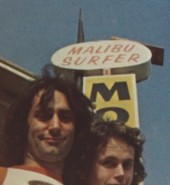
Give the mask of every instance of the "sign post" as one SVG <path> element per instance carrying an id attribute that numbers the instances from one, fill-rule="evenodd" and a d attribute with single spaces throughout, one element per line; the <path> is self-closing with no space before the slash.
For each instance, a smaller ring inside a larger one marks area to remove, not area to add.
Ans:
<path id="1" fill-rule="evenodd" d="M 52 63 L 61 69 L 65 70 L 69 73 L 71 72 L 77 74 L 76 79 L 81 79 L 81 84 L 79 84 L 82 88 L 87 97 L 89 97 L 98 112 L 102 113 L 105 118 L 109 119 L 113 119 L 124 123 L 130 126 L 135 127 L 139 127 L 138 105 L 137 96 L 136 83 L 147 79 L 150 74 L 151 70 L 151 59 L 152 55 L 150 50 L 145 46 L 137 42 L 132 41 L 128 40 L 121 39 L 117 40 L 106 40 L 91 42 L 87 42 L 75 44 L 65 47 L 59 50 L 53 54 L 52 59 Z"/>

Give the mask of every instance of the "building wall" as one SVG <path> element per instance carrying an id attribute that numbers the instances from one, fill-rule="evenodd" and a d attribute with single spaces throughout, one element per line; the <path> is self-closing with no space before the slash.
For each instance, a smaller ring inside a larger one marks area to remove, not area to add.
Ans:
<path id="1" fill-rule="evenodd" d="M 18 67 L 3 59 L 0 59 L 0 121 L 0 147 L 0 164 L 2 165 L 7 164 L 7 160 L 5 157 L 5 151 L 6 153 L 8 148 L 9 147 L 5 146 L 4 138 L 4 134 L 5 118 L 10 107 L 17 97 L 21 92 L 27 85 L 30 81 L 30 79 L 34 78 L 32 74 L 27 72 L 26 70 L 20 70 L 22 69 Z M 20 75 L 24 75 L 26 77 L 24 77 Z"/>

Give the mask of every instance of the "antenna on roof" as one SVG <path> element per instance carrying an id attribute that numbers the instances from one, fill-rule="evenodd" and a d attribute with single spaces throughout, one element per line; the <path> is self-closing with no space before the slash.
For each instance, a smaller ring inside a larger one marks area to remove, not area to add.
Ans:
<path id="1" fill-rule="evenodd" d="M 85 41 L 84 32 L 83 24 L 82 13 L 81 9 L 80 8 L 79 15 L 78 28 L 77 42 L 78 43 L 84 42 Z"/>
<path id="2" fill-rule="evenodd" d="M 83 24 L 82 13 L 81 8 L 79 12 L 78 28 L 77 39 L 77 43 L 80 43 L 85 42 L 84 31 Z M 84 73 L 83 70 L 75 70 L 75 81 L 76 81 L 79 88 L 82 89 L 82 85 L 83 83 L 82 81 Z"/>

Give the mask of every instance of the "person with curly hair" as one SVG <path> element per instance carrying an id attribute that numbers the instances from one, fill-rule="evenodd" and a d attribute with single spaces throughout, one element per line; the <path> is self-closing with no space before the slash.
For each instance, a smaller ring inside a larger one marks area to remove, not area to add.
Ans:
<path id="1" fill-rule="evenodd" d="M 145 170 L 143 163 L 142 157 L 143 147 L 145 140 L 139 129 L 130 127 L 122 123 L 116 121 L 108 120 L 98 117 L 97 119 L 95 118 L 91 126 L 91 130 L 80 144 L 84 149 L 77 156 L 77 160 L 76 164 L 68 176 L 70 177 L 69 181 L 65 182 L 65 185 L 111 185 L 137 185 L 144 180 L 146 175 Z"/>

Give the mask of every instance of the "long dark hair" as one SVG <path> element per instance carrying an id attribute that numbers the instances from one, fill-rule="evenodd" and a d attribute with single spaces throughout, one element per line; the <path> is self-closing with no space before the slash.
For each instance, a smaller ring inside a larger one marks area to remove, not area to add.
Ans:
<path id="1" fill-rule="evenodd" d="M 31 81 L 29 84 L 19 96 L 11 107 L 7 115 L 5 125 L 5 132 L 8 149 L 7 161 L 7 165 L 9 166 L 23 163 L 25 151 L 27 143 L 28 127 L 27 120 L 29 112 L 32 106 L 34 96 L 41 90 L 45 90 L 40 100 L 39 105 L 40 109 L 45 112 L 48 104 L 52 99 L 54 94 L 54 91 L 57 90 L 63 93 L 66 97 L 70 107 L 75 115 L 75 140 L 74 144 L 81 136 L 82 132 L 86 132 L 90 128 L 90 124 L 92 115 L 92 107 L 91 103 L 85 95 L 76 87 L 75 83 L 72 82 L 62 74 L 58 72 L 57 68 L 52 65 L 46 65 L 42 71 L 42 76 L 38 76 L 35 80 Z"/>

